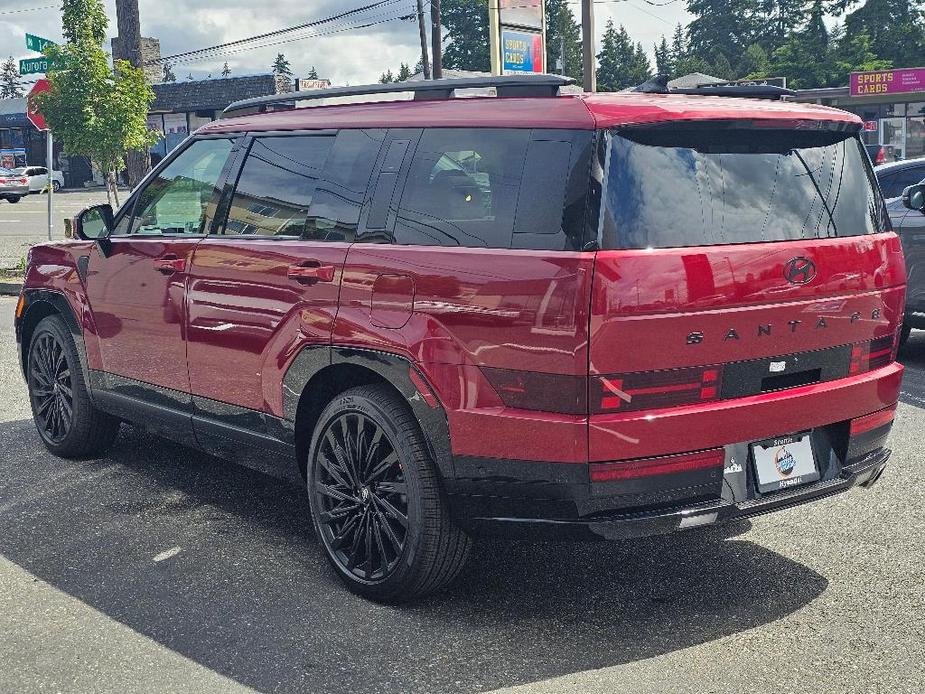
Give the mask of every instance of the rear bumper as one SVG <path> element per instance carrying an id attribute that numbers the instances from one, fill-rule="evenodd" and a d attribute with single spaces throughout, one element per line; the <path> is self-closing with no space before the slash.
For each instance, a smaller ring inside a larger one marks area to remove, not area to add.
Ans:
<path id="1" fill-rule="evenodd" d="M 568 540 L 613 540 L 664 534 L 692 528 L 713 525 L 781 510 L 838 494 L 858 485 L 870 487 L 881 477 L 891 453 L 889 449 L 880 447 L 840 469 L 838 474 L 804 486 L 758 497 L 732 500 L 728 497 L 713 501 L 686 504 L 649 511 L 599 513 L 590 518 L 566 519 L 503 514 L 504 511 L 523 510 L 523 504 L 511 504 L 511 498 L 468 495 L 451 495 L 456 519 L 469 533 L 494 535 L 529 540 L 563 539 Z M 552 510 L 557 504 L 537 504 L 537 510 Z M 541 485 L 548 488 L 551 483 Z"/>

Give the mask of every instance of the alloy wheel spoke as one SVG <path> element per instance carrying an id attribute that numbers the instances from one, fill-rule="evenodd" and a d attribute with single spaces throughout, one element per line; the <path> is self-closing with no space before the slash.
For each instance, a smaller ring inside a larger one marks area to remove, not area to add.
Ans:
<path id="1" fill-rule="evenodd" d="M 380 497 L 376 500 L 387 516 L 397 521 L 402 527 L 407 529 L 408 525 L 408 518 L 397 509 L 386 499 Z"/>
<path id="2" fill-rule="evenodd" d="M 402 481 L 383 481 L 376 484 L 376 491 L 378 495 L 387 494 L 407 494 L 407 483 Z"/>
<path id="3" fill-rule="evenodd" d="M 398 458 L 397 453 L 393 452 L 388 455 L 375 466 L 367 477 L 366 482 L 369 483 L 375 481 L 387 472 L 391 467 L 393 465 L 398 462 Z"/>

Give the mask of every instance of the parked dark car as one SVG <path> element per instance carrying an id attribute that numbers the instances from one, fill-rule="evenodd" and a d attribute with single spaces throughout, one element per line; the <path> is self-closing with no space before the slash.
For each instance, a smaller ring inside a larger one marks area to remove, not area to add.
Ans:
<path id="1" fill-rule="evenodd" d="M 878 166 L 874 168 L 883 196 L 888 202 L 892 199 L 901 197 L 904 189 L 925 179 L 925 157 L 921 157 Z"/>
<path id="2" fill-rule="evenodd" d="M 925 158 L 902 163 L 909 165 L 896 172 L 892 171 L 886 173 L 893 181 L 888 189 L 888 193 L 895 193 L 897 185 L 904 184 L 898 193 L 899 197 L 893 197 L 887 200 L 887 209 L 894 229 L 900 238 L 906 260 L 907 274 L 907 290 L 904 325 L 901 339 L 903 343 L 908 337 L 912 329 L 925 329 L 925 211 L 919 203 L 921 196 L 916 197 L 916 191 L 921 189 L 921 184 L 925 183 Z"/>
<path id="3" fill-rule="evenodd" d="M 562 94 L 566 78 L 540 76 L 428 82 L 324 90 L 324 99 L 368 94 L 368 102 L 302 108 L 278 95 L 232 105 L 224 118 L 200 129 L 159 164 L 115 215 L 108 205 L 88 208 L 75 219 L 76 239 L 33 247 L 14 323 L 36 427 L 48 450 L 65 457 L 99 455 L 112 443 L 123 420 L 243 464 L 288 466 L 304 480 L 318 543 L 348 588 L 376 600 L 403 601 L 445 586 L 461 569 L 474 538 L 487 533 L 523 538 L 617 539 L 684 530 L 794 506 L 877 481 L 891 456 L 887 444 L 904 368 L 894 360 L 905 302 L 905 263 L 860 137 L 861 119 L 844 111 L 814 105 L 668 93 Z M 496 98 L 454 98 L 455 88 L 496 88 Z M 374 92 L 414 90 L 414 101 L 378 101 Z M 790 514 L 794 537 L 815 532 Z"/>

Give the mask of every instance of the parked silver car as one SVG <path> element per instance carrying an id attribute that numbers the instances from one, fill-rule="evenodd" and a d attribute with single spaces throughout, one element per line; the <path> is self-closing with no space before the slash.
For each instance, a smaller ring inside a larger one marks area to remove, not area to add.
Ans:
<path id="1" fill-rule="evenodd" d="M 12 203 L 17 203 L 21 198 L 29 193 L 29 189 L 28 178 L 11 170 L 0 168 L 0 199 L 4 199 Z"/>

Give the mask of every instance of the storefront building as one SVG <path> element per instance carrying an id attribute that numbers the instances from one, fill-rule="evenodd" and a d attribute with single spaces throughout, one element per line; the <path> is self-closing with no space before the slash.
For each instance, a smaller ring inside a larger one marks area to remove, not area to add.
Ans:
<path id="1" fill-rule="evenodd" d="M 857 114 L 865 121 L 863 137 L 866 144 L 882 146 L 883 161 L 901 160 L 925 156 L 925 67 L 851 73 L 848 86 L 832 88 L 798 90 L 797 101 L 818 103 L 835 107 Z"/>

